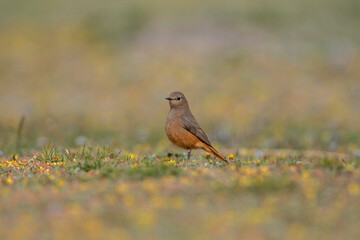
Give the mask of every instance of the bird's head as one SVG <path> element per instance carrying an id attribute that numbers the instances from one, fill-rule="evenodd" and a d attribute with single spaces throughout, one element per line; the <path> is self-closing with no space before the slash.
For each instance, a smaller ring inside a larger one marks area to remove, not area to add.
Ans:
<path id="1" fill-rule="evenodd" d="M 177 92 L 173 92 L 165 99 L 168 100 L 171 108 L 175 108 L 188 106 L 187 100 L 186 99 L 183 93 L 176 91 Z"/>

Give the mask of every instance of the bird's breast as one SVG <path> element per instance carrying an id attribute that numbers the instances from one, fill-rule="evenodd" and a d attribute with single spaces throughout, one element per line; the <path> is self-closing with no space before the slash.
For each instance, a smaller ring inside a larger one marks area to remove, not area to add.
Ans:
<path id="1" fill-rule="evenodd" d="M 185 129 L 181 120 L 181 118 L 177 118 L 175 119 L 168 119 L 166 124 L 165 129 L 167 136 L 172 143 L 182 148 L 187 149 L 192 149 L 199 148 L 199 139 L 191 133 Z"/>

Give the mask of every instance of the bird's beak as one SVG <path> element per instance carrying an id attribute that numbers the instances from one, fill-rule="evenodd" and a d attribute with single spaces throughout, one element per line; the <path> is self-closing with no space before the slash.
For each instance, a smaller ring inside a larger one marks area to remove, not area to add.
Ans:
<path id="1" fill-rule="evenodd" d="M 165 99 L 170 101 L 171 100 L 173 99 L 169 97 L 165 98 Z"/>

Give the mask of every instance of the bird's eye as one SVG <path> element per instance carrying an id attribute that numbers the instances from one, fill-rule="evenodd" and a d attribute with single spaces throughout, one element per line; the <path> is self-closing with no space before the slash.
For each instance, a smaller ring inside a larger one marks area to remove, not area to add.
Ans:
<path id="1" fill-rule="evenodd" d="M 179 97 L 177 99 L 179 102 L 181 98 Z"/>

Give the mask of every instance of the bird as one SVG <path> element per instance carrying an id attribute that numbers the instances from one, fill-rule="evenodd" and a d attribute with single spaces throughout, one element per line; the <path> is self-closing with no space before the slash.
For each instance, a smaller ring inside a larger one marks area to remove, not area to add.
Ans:
<path id="1" fill-rule="evenodd" d="M 206 134 L 201 128 L 197 122 L 191 111 L 187 100 L 184 94 L 178 91 L 173 92 L 165 99 L 169 101 L 170 109 L 167 118 L 165 128 L 166 133 L 169 140 L 175 145 L 188 151 L 188 161 L 191 156 L 191 150 L 196 149 L 202 149 L 214 155 L 222 161 L 229 162 L 218 153 L 218 152 L 211 144 Z"/>

